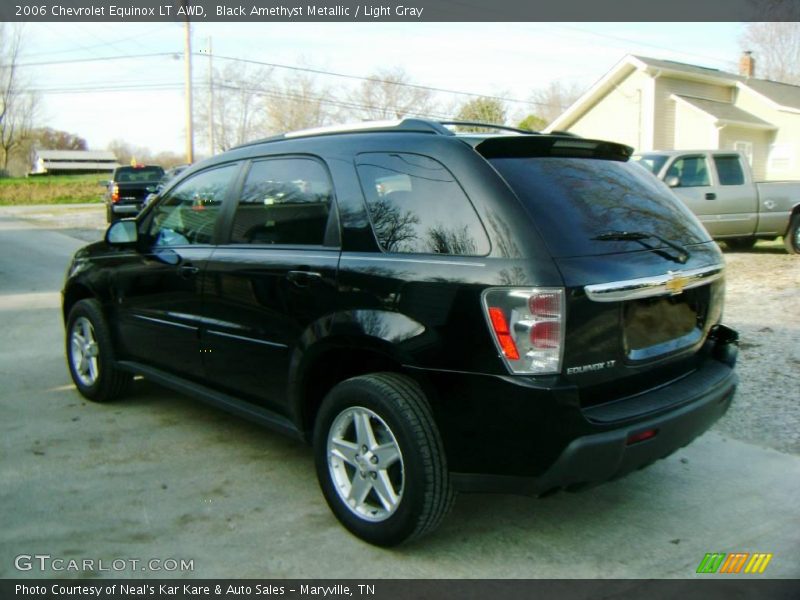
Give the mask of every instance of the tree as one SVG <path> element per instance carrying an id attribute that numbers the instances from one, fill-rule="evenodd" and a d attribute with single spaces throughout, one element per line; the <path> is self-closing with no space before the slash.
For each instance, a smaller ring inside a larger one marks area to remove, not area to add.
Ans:
<path id="1" fill-rule="evenodd" d="M 518 129 L 523 129 L 531 131 L 539 131 L 543 129 L 547 125 L 547 121 L 540 117 L 533 114 L 529 114 L 517 124 Z"/>
<path id="2" fill-rule="evenodd" d="M 397 68 L 379 70 L 372 74 L 353 92 L 348 97 L 349 102 L 354 105 L 351 109 L 351 115 L 358 119 L 371 120 L 398 119 L 408 116 L 423 116 L 431 113 L 435 108 L 432 91 L 426 89 L 410 86 L 411 82 L 410 78 L 402 68 Z"/>
<path id="3" fill-rule="evenodd" d="M 75 134 L 46 127 L 33 129 L 30 133 L 29 138 L 30 145 L 38 149 L 49 150 L 88 150 L 87 140 Z"/>
<path id="4" fill-rule="evenodd" d="M 757 77 L 796 85 L 800 84 L 800 22 L 754 22 L 747 25 L 744 32 L 739 41 L 743 50 L 752 51 L 756 62 L 755 67 L 755 73 Z"/>
<path id="5" fill-rule="evenodd" d="M 331 90 L 326 87 L 319 85 L 314 77 L 305 73 L 294 73 L 284 79 L 281 85 L 275 87 L 273 92 L 269 94 L 267 101 L 267 128 L 272 132 L 278 133 L 322 126 L 330 123 L 333 113 L 330 100 L 332 96 Z"/>
<path id="6" fill-rule="evenodd" d="M 272 70 L 264 67 L 255 67 L 243 63 L 228 62 L 223 70 L 214 70 L 212 90 L 206 89 L 198 93 L 196 103 L 196 115 L 195 132 L 198 137 L 208 143 L 211 133 L 208 122 L 213 128 L 214 152 L 224 151 L 241 144 L 266 135 L 267 127 L 267 106 L 264 95 L 269 92 L 272 80 Z M 213 115 L 209 114 L 213 103 Z"/>
<path id="7" fill-rule="evenodd" d="M 15 152 L 21 150 L 25 141 L 29 138 L 37 112 L 40 96 L 25 88 L 27 83 L 19 71 L 19 64 L 23 39 L 21 27 L 0 23 L 0 170 L 7 171 L 11 159 Z"/>
<path id="8" fill-rule="evenodd" d="M 534 91 L 531 96 L 531 102 L 536 105 L 537 114 L 548 123 L 552 122 L 580 97 L 582 90 L 577 84 L 561 81 L 553 81 L 547 86 Z"/>
<path id="9" fill-rule="evenodd" d="M 504 103 L 498 99 L 487 97 L 479 97 L 468 101 L 461 105 L 457 113 L 456 120 L 504 125 L 506 120 L 506 109 Z M 462 126 L 457 129 L 463 131 L 479 132 L 484 131 L 491 131 L 491 129 L 476 127 Z"/>
<path id="10" fill-rule="evenodd" d="M 127 165 L 134 161 L 138 163 L 147 163 L 152 162 L 152 153 L 148 148 L 142 147 L 136 147 L 125 141 L 120 139 L 114 139 L 108 144 L 107 149 L 113 152 L 118 162 L 122 165 Z"/>

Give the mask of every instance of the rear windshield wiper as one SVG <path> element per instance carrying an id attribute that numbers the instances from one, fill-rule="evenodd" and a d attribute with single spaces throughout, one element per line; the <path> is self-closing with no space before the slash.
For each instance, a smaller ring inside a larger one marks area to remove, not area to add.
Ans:
<path id="1" fill-rule="evenodd" d="M 592 238 L 593 240 L 604 241 L 635 241 L 640 243 L 647 248 L 664 257 L 675 262 L 683 264 L 687 262 L 690 256 L 689 252 L 679 245 L 664 238 L 656 234 L 644 232 L 609 231 Z M 644 242 L 646 239 L 654 239 L 659 241 L 676 251 L 677 257 Z"/>

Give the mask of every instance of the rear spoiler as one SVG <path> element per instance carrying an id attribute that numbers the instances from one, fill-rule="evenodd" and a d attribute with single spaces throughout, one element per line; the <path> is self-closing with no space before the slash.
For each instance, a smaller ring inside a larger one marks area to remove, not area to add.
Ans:
<path id="1" fill-rule="evenodd" d="M 545 135 L 541 136 L 507 136 L 487 138 L 474 145 L 475 149 L 485 158 L 563 157 L 578 158 L 594 158 L 626 162 L 633 153 L 633 148 L 619 143 L 573 137 Z"/>

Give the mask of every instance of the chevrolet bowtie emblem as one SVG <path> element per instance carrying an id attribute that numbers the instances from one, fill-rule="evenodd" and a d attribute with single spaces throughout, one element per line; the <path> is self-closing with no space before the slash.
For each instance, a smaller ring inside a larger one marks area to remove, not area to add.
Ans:
<path id="1" fill-rule="evenodd" d="M 690 280 L 686 277 L 678 275 L 674 275 L 665 285 L 666 289 L 673 295 L 677 295 L 683 292 L 684 289 Z"/>

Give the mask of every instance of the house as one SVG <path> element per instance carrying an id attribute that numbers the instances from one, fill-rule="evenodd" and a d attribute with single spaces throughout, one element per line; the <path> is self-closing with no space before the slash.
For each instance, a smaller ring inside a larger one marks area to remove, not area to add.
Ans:
<path id="1" fill-rule="evenodd" d="M 34 150 L 32 159 L 31 175 L 48 174 L 74 174 L 112 172 L 119 165 L 113 152 L 101 151 L 55 150 Z"/>
<path id="2" fill-rule="evenodd" d="M 631 55 L 626 56 L 561 115 L 548 125 L 545 131 L 564 130 L 586 137 L 615 140 L 634 147 L 636 151 L 698 149 L 731 149 L 741 151 L 749 160 L 756 180 L 800 179 L 800 87 L 755 78 L 755 58 L 747 51 L 740 59 L 740 73 L 736 74 L 689 64 Z"/>

